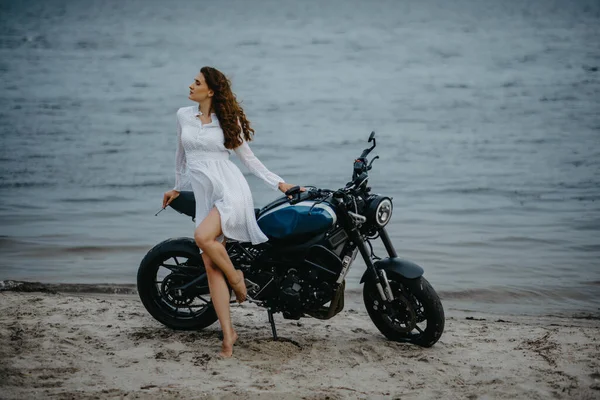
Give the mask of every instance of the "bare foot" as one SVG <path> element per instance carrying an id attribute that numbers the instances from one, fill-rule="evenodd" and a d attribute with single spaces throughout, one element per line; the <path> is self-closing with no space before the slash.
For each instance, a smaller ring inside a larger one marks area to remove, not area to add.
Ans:
<path id="1" fill-rule="evenodd" d="M 219 356 L 224 358 L 228 358 L 232 356 L 234 343 L 236 342 L 238 338 L 238 334 L 234 331 L 233 336 L 230 340 L 224 338 L 221 351 L 218 355 Z"/>
<path id="2" fill-rule="evenodd" d="M 239 278 L 237 282 L 233 283 L 229 282 L 236 296 L 238 303 L 242 303 L 246 300 L 247 290 L 245 284 L 243 272 L 239 270 L 236 270 L 239 276 Z"/>

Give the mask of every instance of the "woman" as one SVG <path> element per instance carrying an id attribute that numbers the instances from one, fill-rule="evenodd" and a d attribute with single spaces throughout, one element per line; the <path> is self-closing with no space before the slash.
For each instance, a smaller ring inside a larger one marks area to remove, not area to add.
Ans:
<path id="1" fill-rule="evenodd" d="M 194 106 L 180 108 L 177 113 L 178 129 L 178 144 L 176 154 L 176 180 L 175 187 L 163 195 L 163 209 L 180 194 L 182 183 L 182 174 L 187 166 L 196 202 L 196 227 L 193 238 L 200 249 L 207 273 L 211 298 L 223 332 L 223 342 L 220 356 L 230 357 L 238 337 L 231 322 L 229 305 L 230 293 L 225 280 L 225 276 L 235 293 L 237 301 L 241 304 L 246 298 L 246 288 L 242 271 L 235 270 L 225 248 L 225 238 L 256 244 L 269 240 L 257 225 L 250 188 L 238 167 L 229 160 L 230 150 L 234 151 L 250 171 L 274 189 L 284 192 L 294 186 L 268 170 L 254 155 L 247 143 L 255 133 L 230 88 L 230 81 L 219 71 L 210 67 L 203 67 L 190 86 L 189 99 L 199 104 Z"/>

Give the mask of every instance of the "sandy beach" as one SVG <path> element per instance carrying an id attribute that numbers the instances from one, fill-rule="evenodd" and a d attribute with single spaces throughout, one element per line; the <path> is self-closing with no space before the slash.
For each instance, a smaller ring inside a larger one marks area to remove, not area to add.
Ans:
<path id="1" fill-rule="evenodd" d="M 281 341 L 272 340 L 266 312 L 251 304 L 233 305 L 232 314 L 240 337 L 231 360 L 216 357 L 221 342 L 218 323 L 200 332 L 176 332 L 162 326 L 148 315 L 136 295 L 123 288 L 111 290 L 118 293 L 60 293 L 48 286 L 41 285 L 27 288 L 39 292 L 0 291 L 0 399 L 137 399 L 144 398 L 183 399 L 366 399 L 383 398 L 406 399 L 549 399 L 597 399 L 600 395 L 600 321 L 594 316 L 575 318 L 482 315 L 448 310 L 445 334 L 434 347 L 428 349 L 387 341 L 370 321 L 359 298 L 349 298 L 343 311 L 329 322 L 310 319 L 291 321 L 275 315 Z"/>

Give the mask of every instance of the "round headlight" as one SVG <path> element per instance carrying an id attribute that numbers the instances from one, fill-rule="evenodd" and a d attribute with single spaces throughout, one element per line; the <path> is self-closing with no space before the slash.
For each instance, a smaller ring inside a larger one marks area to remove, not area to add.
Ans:
<path id="1" fill-rule="evenodd" d="M 368 203 L 366 215 L 371 226 L 378 227 L 383 227 L 390 221 L 392 214 L 393 206 L 391 198 L 377 194 L 373 194 L 368 199 Z"/>
<path id="2" fill-rule="evenodd" d="M 378 203 L 375 213 L 375 220 L 378 226 L 382 227 L 386 225 L 389 221 L 391 219 L 392 213 L 393 208 L 391 200 L 388 198 L 384 198 Z"/>

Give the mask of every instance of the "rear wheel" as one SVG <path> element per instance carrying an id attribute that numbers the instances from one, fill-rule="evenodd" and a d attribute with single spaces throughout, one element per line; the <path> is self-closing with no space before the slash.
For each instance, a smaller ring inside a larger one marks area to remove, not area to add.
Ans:
<path id="1" fill-rule="evenodd" d="M 394 276 L 388 278 L 395 300 L 390 303 L 382 301 L 376 286 L 373 280 L 366 282 L 363 291 L 363 299 L 368 313 L 373 322 L 383 335 L 393 341 L 413 343 L 425 347 L 432 347 L 442 335 L 445 323 L 444 311 L 438 295 L 426 279 L 422 277 L 415 279 L 406 279 Z"/>
<path id="2" fill-rule="evenodd" d="M 137 281 L 138 294 L 145 308 L 156 320 L 173 329 L 182 330 L 200 330 L 214 323 L 218 319 L 211 301 L 205 269 L 202 258 L 194 241 L 190 238 L 178 238 L 167 240 L 157 245 L 149 251 L 141 262 L 138 270 Z"/>

